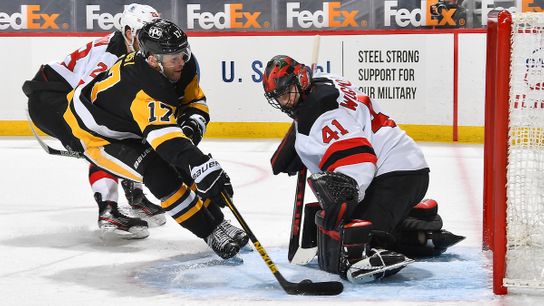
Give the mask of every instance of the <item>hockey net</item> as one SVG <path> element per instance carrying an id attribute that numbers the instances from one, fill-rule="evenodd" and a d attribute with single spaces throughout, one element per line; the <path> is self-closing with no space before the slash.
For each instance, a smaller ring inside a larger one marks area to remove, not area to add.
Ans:
<path id="1" fill-rule="evenodd" d="M 520 287 L 544 289 L 544 13 L 510 13 L 506 11 L 490 13 L 487 37 L 486 108 L 484 162 L 484 246 L 493 251 L 493 289 L 496 294 L 506 294 L 509 287 Z"/>

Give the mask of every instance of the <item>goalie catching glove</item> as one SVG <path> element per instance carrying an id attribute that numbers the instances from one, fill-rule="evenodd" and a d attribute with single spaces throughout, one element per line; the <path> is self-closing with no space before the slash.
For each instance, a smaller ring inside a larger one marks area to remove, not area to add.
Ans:
<path id="1" fill-rule="evenodd" d="M 222 168 L 218 162 L 209 155 L 208 156 L 208 161 L 196 166 L 190 168 L 191 175 L 196 185 L 196 191 L 199 196 L 204 199 L 211 199 L 221 207 L 225 207 L 226 204 L 221 195 L 223 191 L 231 197 L 233 196 L 233 189 L 229 177 Z"/>
<path id="2" fill-rule="evenodd" d="M 308 183 L 315 195 L 325 213 L 324 218 L 324 228 L 331 231 L 341 224 L 350 219 L 353 212 L 356 208 L 358 204 L 359 189 L 356 181 L 352 178 L 344 174 L 337 172 L 324 172 L 312 174 L 308 179 Z"/>

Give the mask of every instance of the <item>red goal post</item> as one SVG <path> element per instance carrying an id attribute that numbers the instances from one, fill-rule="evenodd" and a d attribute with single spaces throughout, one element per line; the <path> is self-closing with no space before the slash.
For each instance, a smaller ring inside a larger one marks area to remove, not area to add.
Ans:
<path id="1" fill-rule="evenodd" d="M 488 16 L 487 39 L 485 123 L 484 168 L 483 246 L 493 252 L 493 289 L 496 294 L 506 294 L 509 287 L 544 288 L 544 39 L 544 13 L 511 13 L 507 11 L 494 11 Z"/>

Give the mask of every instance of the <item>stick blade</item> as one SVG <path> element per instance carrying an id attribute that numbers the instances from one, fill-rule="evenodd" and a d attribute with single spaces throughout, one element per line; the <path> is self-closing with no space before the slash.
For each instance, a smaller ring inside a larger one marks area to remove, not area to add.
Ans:
<path id="1" fill-rule="evenodd" d="M 299 283 L 290 283 L 282 288 L 289 294 L 294 295 L 300 295 L 323 296 L 328 296 L 337 295 L 343 292 L 343 283 L 335 281 L 323 282 L 312 282 L 309 280 L 305 280 Z"/>
<path id="2" fill-rule="evenodd" d="M 317 247 L 312 247 L 314 248 L 299 248 L 295 251 L 293 255 L 289 256 L 287 256 L 291 258 L 288 258 L 290 263 L 298 265 L 305 265 L 309 263 L 317 254 Z"/>

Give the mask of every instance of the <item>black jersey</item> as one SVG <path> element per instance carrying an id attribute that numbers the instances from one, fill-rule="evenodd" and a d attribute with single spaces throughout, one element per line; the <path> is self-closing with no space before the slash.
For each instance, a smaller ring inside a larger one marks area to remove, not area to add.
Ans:
<path id="1" fill-rule="evenodd" d="M 180 108 L 192 108 L 207 115 L 207 108 L 204 95 L 198 84 L 198 78 L 196 64 L 196 59 L 192 59 L 185 65 L 179 81 L 173 84 L 159 72 L 150 67 L 144 58 L 131 52 L 117 61 L 109 70 L 98 75 L 94 80 L 83 86 L 79 86 L 67 97 L 71 100 L 63 117 L 71 128 L 73 135 L 79 139 L 86 154 L 92 154 L 90 148 L 98 148 L 113 142 L 128 139 L 143 139 L 164 159 L 175 166 L 185 168 L 191 156 L 182 153 L 197 150 L 176 123 L 176 114 Z"/>

